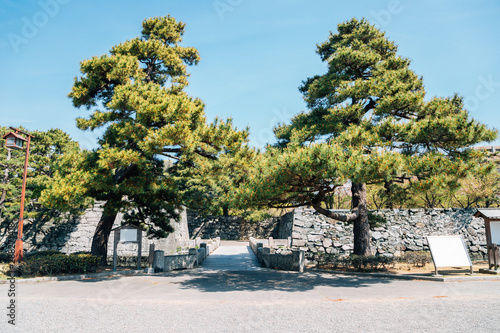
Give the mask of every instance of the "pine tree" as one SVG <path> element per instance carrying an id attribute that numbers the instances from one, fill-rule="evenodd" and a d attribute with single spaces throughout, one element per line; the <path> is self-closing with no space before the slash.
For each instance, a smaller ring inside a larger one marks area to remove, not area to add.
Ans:
<path id="1" fill-rule="evenodd" d="M 21 127 L 21 130 L 34 136 L 30 144 L 30 148 L 24 210 L 24 220 L 30 219 L 31 223 L 25 229 L 25 236 L 32 231 L 34 225 L 39 225 L 45 222 L 58 213 L 54 211 L 38 205 L 42 191 L 50 187 L 53 182 L 59 160 L 67 153 L 79 151 L 78 143 L 72 140 L 68 134 L 58 129 L 51 129 L 47 131 L 29 131 Z M 21 194 L 25 155 L 26 151 L 22 150 L 12 150 L 0 155 L 0 168 L 3 172 L 0 184 L 0 230 L 5 237 L 11 237 L 14 242 L 16 235 L 15 231 L 19 223 Z M 2 135 L 13 130 L 6 127 L 0 127 L 0 131 Z M 4 147 L 4 140 L 0 138 L 0 146 Z M 5 238 L 2 238 L 2 246 L 6 246 Z M 76 207 L 72 207 L 73 213 Z M 13 250 L 13 247 L 8 249 Z"/>
<path id="2" fill-rule="evenodd" d="M 397 45 L 366 20 L 352 19 L 338 25 L 338 31 L 330 34 L 329 39 L 317 46 L 317 53 L 327 65 L 327 73 L 306 79 L 300 88 L 309 110 L 294 117 L 289 125 L 283 124 L 274 129 L 278 140 L 276 147 L 269 147 L 256 164 L 245 185 L 240 188 L 240 197 L 255 205 L 265 204 L 274 207 L 312 206 L 317 212 L 336 220 L 354 222 L 354 254 L 365 255 L 371 254 L 366 184 L 381 184 L 387 190 L 403 184 L 417 190 L 424 190 L 436 186 L 453 188 L 458 186 L 459 180 L 474 170 L 483 173 L 491 170 L 491 165 L 478 169 L 476 163 L 479 153 L 469 148 L 475 143 L 496 139 L 496 132 L 470 118 L 459 95 L 445 98 L 435 97 L 426 101 L 423 80 L 410 69 L 410 60 L 397 55 Z M 352 204 L 350 213 L 332 212 L 324 207 L 328 197 L 347 182 L 351 182 Z"/>
<path id="3" fill-rule="evenodd" d="M 189 96 L 184 90 L 188 83 L 187 66 L 198 64 L 200 57 L 196 48 L 180 46 L 186 25 L 169 16 L 146 19 L 142 24 L 142 35 L 113 47 L 108 54 L 97 56 L 81 62 L 81 76 L 77 78 L 69 95 L 75 107 L 92 109 L 91 115 L 77 119 L 77 126 L 83 130 L 104 129 L 104 133 L 98 142 L 99 148 L 70 156 L 61 164 L 58 184 L 45 193 L 44 200 L 58 206 L 68 208 L 86 198 L 105 201 L 104 211 L 94 234 L 91 250 L 92 254 L 101 256 L 105 262 L 109 235 L 117 213 L 121 211 L 125 213 L 125 221 L 143 227 L 150 235 L 164 236 L 172 230 L 168 220 L 177 217 L 183 203 L 177 180 L 165 165 L 174 163 L 184 167 L 200 167 L 204 160 L 215 161 L 224 153 L 236 151 L 247 138 L 247 132 L 234 130 L 231 120 L 223 121 L 218 119 L 207 125 L 204 113 L 204 104 L 200 99 Z"/>

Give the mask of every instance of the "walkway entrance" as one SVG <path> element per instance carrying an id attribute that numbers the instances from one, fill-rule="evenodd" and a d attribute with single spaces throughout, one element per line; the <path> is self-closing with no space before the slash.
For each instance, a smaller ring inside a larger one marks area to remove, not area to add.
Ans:
<path id="1" fill-rule="evenodd" d="M 248 241 L 221 241 L 221 245 L 209 256 L 204 260 L 201 266 L 202 270 L 232 271 L 247 271 L 260 270 L 261 266 L 258 260 L 249 245 Z"/>

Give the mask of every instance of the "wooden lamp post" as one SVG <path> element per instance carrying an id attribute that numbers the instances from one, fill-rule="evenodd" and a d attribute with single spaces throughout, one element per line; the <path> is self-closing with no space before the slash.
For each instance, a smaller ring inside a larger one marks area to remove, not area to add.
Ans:
<path id="1" fill-rule="evenodd" d="M 22 262 L 23 258 L 23 243 L 22 239 L 23 233 L 23 223 L 24 207 L 25 195 L 27 172 L 29 153 L 30 141 L 33 136 L 11 127 L 15 131 L 8 133 L 2 137 L 5 141 L 5 148 L 10 149 L 18 150 L 22 150 L 24 142 L 27 142 L 25 157 L 25 162 L 24 167 L 21 198 L 20 216 L 20 220 L 18 226 L 18 233 L 15 245 L 14 259 L 14 263 Z M 26 135 L 27 139 L 20 135 L 20 133 Z"/>

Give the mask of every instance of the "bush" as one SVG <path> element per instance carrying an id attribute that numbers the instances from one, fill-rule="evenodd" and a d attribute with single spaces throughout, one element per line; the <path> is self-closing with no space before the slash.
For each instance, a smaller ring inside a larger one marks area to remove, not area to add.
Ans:
<path id="1" fill-rule="evenodd" d="M 72 253 L 68 254 L 70 255 L 77 255 L 86 254 L 90 255 L 92 253 L 89 251 L 80 251 Z"/>
<path id="2" fill-rule="evenodd" d="M 376 270 L 386 270 L 391 267 L 393 267 L 395 263 L 395 258 L 387 256 L 362 256 L 358 255 L 342 256 L 331 254 L 322 254 L 318 259 L 318 266 L 330 265 L 334 269 L 339 268 L 345 268 L 346 270 L 353 269 L 359 271 Z"/>
<path id="3" fill-rule="evenodd" d="M 11 264 L 9 269 L 17 271 L 20 276 L 40 276 L 64 274 L 70 273 L 79 274 L 93 272 L 95 272 L 100 262 L 100 257 L 94 256 L 87 254 L 78 254 L 68 255 L 60 253 L 56 254 L 46 255 L 32 257 L 23 262 L 16 264 Z"/>
<path id="4" fill-rule="evenodd" d="M 0 252 L 0 263 L 6 263 L 11 262 L 13 258 L 12 257 L 9 253 L 4 252 Z"/>
<path id="5" fill-rule="evenodd" d="M 315 258 L 317 262 L 317 266 L 319 267 L 328 265 L 332 267 L 334 269 L 338 268 L 338 267 L 340 263 L 340 258 L 338 254 L 324 253 L 325 252 L 321 253 L 318 253 Z"/>
<path id="6" fill-rule="evenodd" d="M 405 252 L 403 256 L 399 258 L 399 262 L 405 263 L 409 265 L 413 265 L 415 267 L 424 267 L 427 263 L 431 263 L 432 259 L 431 255 L 429 251 L 407 251 L 409 252 Z"/>
<path id="7" fill-rule="evenodd" d="M 42 257 L 50 256 L 54 255 L 58 255 L 62 254 L 62 253 L 56 250 L 47 250 L 43 251 L 40 251 L 27 253 L 24 255 L 24 259 L 26 260 L 31 259 Z"/>
<path id="8" fill-rule="evenodd" d="M 369 256 L 351 255 L 346 258 L 347 262 L 347 267 L 351 266 L 356 270 L 385 270 L 389 267 L 393 266 L 396 260 L 392 257 L 386 256 Z"/>

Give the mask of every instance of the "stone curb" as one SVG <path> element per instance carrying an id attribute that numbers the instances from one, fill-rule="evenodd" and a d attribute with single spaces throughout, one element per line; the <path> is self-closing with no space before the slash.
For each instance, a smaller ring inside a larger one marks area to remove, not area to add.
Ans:
<path id="1" fill-rule="evenodd" d="M 500 280 L 500 276 L 478 276 L 454 277 L 435 277 L 431 276 L 411 275 L 401 275 L 378 273 L 350 272 L 340 271 L 336 271 L 324 270 L 311 268 L 304 271 L 307 272 L 311 272 L 328 273 L 336 275 L 349 275 L 369 277 L 387 278 L 403 280 L 420 280 L 440 282 L 460 282 L 475 281 L 496 280 Z"/>
<path id="2" fill-rule="evenodd" d="M 81 274 L 73 275 L 57 276 L 53 276 L 34 278 L 20 279 L 16 279 L 16 283 L 32 283 L 52 281 L 62 281 L 71 280 L 78 281 L 86 279 L 93 279 L 103 277 L 121 276 L 134 275 L 148 275 L 146 276 L 162 274 L 161 273 L 149 274 L 144 273 L 144 270 L 122 270 L 124 271 L 106 272 L 99 273 Z M 9 279 L 5 280 L 0 280 L 0 285 L 9 283 Z"/>

